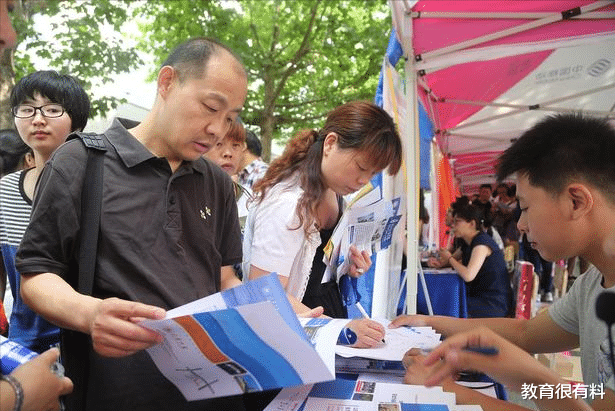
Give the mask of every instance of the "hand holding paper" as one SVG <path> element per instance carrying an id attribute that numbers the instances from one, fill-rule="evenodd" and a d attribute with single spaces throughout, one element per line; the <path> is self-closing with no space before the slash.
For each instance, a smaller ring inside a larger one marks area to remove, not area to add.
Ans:
<path id="1" fill-rule="evenodd" d="M 332 278 L 340 279 L 342 275 L 347 274 L 356 278 L 368 270 L 371 265 L 371 254 L 386 248 L 390 245 L 393 232 L 401 217 L 400 212 L 401 199 L 399 197 L 389 201 L 384 200 L 378 187 L 366 186 L 347 207 L 333 233 L 329 242 L 325 248 L 325 255 L 323 260 L 328 267 L 322 281 L 327 281 Z M 364 266 L 368 261 L 370 265 Z"/>
<path id="2" fill-rule="evenodd" d="M 177 386 L 188 401 L 232 395 L 334 379 L 333 364 L 327 365 L 311 343 L 293 311 L 276 274 L 276 272 L 233 288 L 214 294 L 168 312 L 166 320 L 145 320 L 142 325 L 161 334 L 164 338 L 163 342 L 147 350 L 162 374 Z"/>
<path id="3" fill-rule="evenodd" d="M 352 245 L 349 248 L 349 254 L 351 262 L 349 271 L 349 275 L 355 278 L 359 277 L 369 270 L 371 266 L 371 259 L 370 254 L 367 250 L 359 251 L 356 246 Z"/>
<path id="4" fill-rule="evenodd" d="M 136 302 L 113 298 L 107 298 L 97 302 L 89 324 L 89 332 L 91 336 L 94 350 L 102 356 L 115 358 L 127 356 L 143 350 L 161 342 L 163 338 L 158 333 L 140 326 L 138 322 L 144 319 L 157 319 L 164 318 L 165 310 L 161 308 Z"/>

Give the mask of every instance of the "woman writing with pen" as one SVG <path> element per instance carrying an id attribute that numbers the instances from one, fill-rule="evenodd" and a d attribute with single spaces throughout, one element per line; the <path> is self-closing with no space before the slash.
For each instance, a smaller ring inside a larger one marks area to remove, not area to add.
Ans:
<path id="1" fill-rule="evenodd" d="M 323 129 L 303 131 L 290 141 L 281 157 L 272 162 L 264 178 L 254 186 L 255 202 L 249 212 L 244 235 L 243 251 L 244 257 L 243 269 L 247 279 L 253 279 L 276 271 L 297 313 L 321 306 L 325 315 L 336 318 L 347 318 L 347 311 L 342 302 L 336 279 L 324 279 L 323 249 L 343 212 L 343 196 L 359 190 L 377 173 L 388 167 L 393 174 L 399 170 L 402 156 L 401 141 L 390 116 L 377 106 L 366 102 L 351 102 L 335 108 L 328 116 Z M 370 347 L 380 343 L 384 335 L 384 328 L 379 323 L 366 319 L 352 320 L 348 326 L 356 335 L 355 347 Z M 349 275 L 358 277 L 369 269 L 372 260 L 366 251 L 360 252 L 352 245 L 349 253 L 351 260 Z"/>

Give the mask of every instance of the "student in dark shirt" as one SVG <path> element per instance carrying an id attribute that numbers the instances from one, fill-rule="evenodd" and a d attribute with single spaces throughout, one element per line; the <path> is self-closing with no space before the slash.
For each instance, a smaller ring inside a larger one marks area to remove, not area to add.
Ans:
<path id="1" fill-rule="evenodd" d="M 468 313 L 470 317 L 505 317 L 509 312 L 512 302 L 512 292 L 508 278 L 508 274 L 503 254 L 495 242 L 483 229 L 484 214 L 478 205 L 464 204 L 453 208 L 453 226 L 455 237 L 463 239 L 462 247 L 453 253 L 446 249 L 440 249 L 439 263 L 443 265 L 447 263 L 463 278 L 467 286 Z"/>

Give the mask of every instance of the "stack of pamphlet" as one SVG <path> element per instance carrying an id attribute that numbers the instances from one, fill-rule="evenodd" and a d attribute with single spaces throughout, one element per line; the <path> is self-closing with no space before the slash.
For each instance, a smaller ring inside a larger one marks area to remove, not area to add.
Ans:
<path id="1" fill-rule="evenodd" d="M 343 379 L 311 385 L 283 389 L 269 405 L 265 411 L 365 411 L 481 411 L 482 407 L 475 405 L 471 406 L 455 404 L 456 400 L 454 393 L 444 392 L 441 387 L 435 387 L 427 388 L 423 386 L 381 382 L 360 377 L 356 379 Z"/>
<path id="2" fill-rule="evenodd" d="M 163 375 L 178 387 L 188 401 L 315 383 L 334 379 L 334 352 L 326 363 L 304 331 L 287 298 L 275 272 L 261 278 L 207 297 L 169 311 L 164 320 L 148 320 L 141 323 L 145 327 L 155 330 L 164 336 L 163 342 L 146 350 Z M 320 333 L 321 337 L 328 340 L 319 345 L 334 347 L 343 324 L 329 325 L 330 333 Z"/>

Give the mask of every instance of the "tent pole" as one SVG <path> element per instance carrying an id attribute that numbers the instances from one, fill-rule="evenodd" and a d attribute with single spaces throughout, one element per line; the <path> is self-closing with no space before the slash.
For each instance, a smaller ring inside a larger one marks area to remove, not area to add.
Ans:
<path id="1" fill-rule="evenodd" d="M 439 188 L 437 185 L 436 170 L 436 166 L 438 163 L 438 158 L 440 155 L 440 149 L 434 137 L 431 142 L 430 159 L 430 175 L 429 175 L 431 191 L 431 206 L 429 210 L 430 214 L 429 235 L 429 241 L 428 246 L 431 244 L 436 244 L 437 248 L 441 246 L 440 241 L 440 235 L 439 214 L 440 204 L 438 192 Z"/>
<path id="2" fill-rule="evenodd" d="M 610 84 L 581 92 L 560 97 L 556 99 L 548 100 L 541 103 L 536 103 L 533 109 L 552 112 L 581 112 L 592 115 L 610 117 L 612 113 L 605 111 L 589 110 L 575 109 L 552 107 L 552 105 L 558 103 L 584 96 L 597 93 L 611 89 L 615 87 L 615 82 Z M 519 107 L 514 109 L 510 103 L 508 106 L 512 110 L 507 112 L 482 119 L 457 125 L 458 126 L 446 131 L 452 133 L 458 130 L 497 119 L 507 117 L 526 112 L 530 110 L 530 106 L 524 106 L 516 105 Z M 494 103 L 485 103 L 483 102 L 456 100 L 451 99 L 447 101 L 457 104 L 478 105 L 496 107 L 505 105 Z"/>
<path id="3" fill-rule="evenodd" d="M 413 131 L 407 140 L 405 155 L 408 187 L 406 192 L 407 216 L 406 257 L 407 255 L 406 278 L 406 314 L 415 314 L 417 303 L 417 284 L 418 274 L 417 269 L 419 261 L 418 250 L 418 207 L 419 177 L 420 173 L 419 168 L 420 159 L 419 150 L 418 107 L 417 84 L 416 74 L 414 68 L 414 55 L 408 57 L 405 67 L 406 95 L 407 108 L 404 121 L 409 125 L 408 129 Z M 405 50 L 413 50 L 412 44 L 404 46 Z M 412 24 L 412 18 L 409 23 Z"/>

